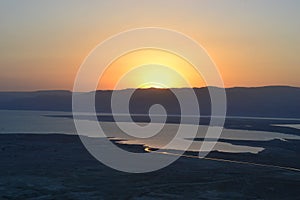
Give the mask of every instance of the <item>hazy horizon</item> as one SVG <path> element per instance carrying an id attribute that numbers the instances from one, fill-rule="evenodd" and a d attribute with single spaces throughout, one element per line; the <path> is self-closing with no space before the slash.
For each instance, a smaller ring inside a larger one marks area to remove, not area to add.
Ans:
<path id="1" fill-rule="evenodd" d="M 115 91 L 132 90 L 145 90 L 154 89 L 159 90 L 178 89 L 199 89 L 211 87 L 214 88 L 219 88 L 221 87 L 213 86 L 206 86 L 202 87 L 190 87 L 166 88 L 157 88 L 153 87 L 145 88 L 132 88 L 114 89 L 98 89 L 94 91 Z M 240 86 L 228 87 L 224 87 L 224 89 L 243 88 L 258 88 L 275 87 L 285 87 L 296 88 L 300 88 L 300 86 L 282 85 L 263 85 L 261 86 Z M 52 91 L 64 91 L 73 92 L 73 90 L 63 89 L 37 89 L 35 90 L 0 90 L 0 92 L 35 92 Z M 91 91 L 82 91 L 85 92 L 93 92 Z"/>

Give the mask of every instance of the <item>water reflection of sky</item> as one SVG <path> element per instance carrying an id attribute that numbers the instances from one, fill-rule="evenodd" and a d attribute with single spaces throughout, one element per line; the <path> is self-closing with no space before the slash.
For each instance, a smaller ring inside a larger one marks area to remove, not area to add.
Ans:
<path id="1" fill-rule="evenodd" d="M 273 126 L 284 127 L 292 128 L 299 129 L 300 131 L 300 124 L 273 124 Z"/>
<path id="2" fill-rule="evenodd" d="M 251 141 L 269 141 L 277 139 L 282 141 L 291 140 L 300 140 L 300 136 L 289 134 L 285 134 L 273 132 L 259 131 L 254 131 L 231 129 L 223 129 L 220 139 L 224 139 L 230 142 L 217 141 L 219 142 L 214 146 L 213 150 L 222 152 L 241 153 L 258 153 L 264 150 L 264 148 L 255 146 L 246 145 L 241 145 L 231 144 L 230 141 L 246 141 L 244 142 Z M 166 144 L 166 140 L 172 137 L 171 133 L 177 130 L 178 125 L 174 124 L 167 124 L 167 131 L 164 132 L 162 137 L 150 139 L 134 139 L 128 138 L 128 141 L 122 141 L 119 143 L 134 144 L 145 144 L 148 146 L 155 148 L 162 148 Z M 199 126 L 197 137 L 197 140 L 193 142 L 193 143 L 188 150 L 193 151 L 199 151 L 200 148 L 203 142 L 201 139 L 205 137 L 207 126 Z M 182 146 L 185 146 L 187 140 L 192 140 L 192 139 L 187 132 L 186 137 L 177 140 L 174 145 L 172 149 L 182 150 Z M 188 126 L 194 126 L 192 125 L 185 125 Z"/>
<path id="3" fill-rule="evenodd" d="M 69 115 L 72 113 L 40 111 L 8 111 L 0 110 L 0 133 L 32 133 L 47 134 L 51 133 L 70 134 L 76 134 L 76 130 L 72 118 L 52 117 L 47 117 L 47 115 Z M 244 152 L 258 153 L 264 150 L 264 148 L 259 146 L 251 146 L 251 142 L 249 144 L 232 144 L 236 141 L 270 141 L 277 139 L 282 141 L 289 140 L 300 140 L 300 136 L 290 134 L 286 134 L 274 132 L 241 130 L 235 129 L 224 129 L 220 138 L 227 141 L 218 141 L 213 150 L 223 152 L 246 153 Z M 174 136 L 179 126 L 175 124 L 166 124 L 161 132 L 157 136 L 143 139 L 144 138 L 139 139 L 125 135 L 114 123 L 108 122 L 101 122 L 101 125 L 109 137 L 120 138 L 125 139 L 119 143 L 134 144 L 140 144 L 156 148 L 161 148 L 167 144 Z M 193 151 L 199 151 L 200 148 L 203 142 L 202 140 L 205 136 L 207 126 L 201 125 L 198 130 L 197 137 L 198 139 L 192 144 L 188 150 Z M 182 146 L 185 146 L 193 137 L 187 132 L 184 138 L 180 138 L 176 139 L 173 145 L 168 149 L 182 150 Z M 300 129 L 300 124 L 276 124 L 275 126 L 296 128 Z M 96 131 L 93 135 L 86 135 L 92 137 L 101 137 Z M 147 132 L 142 132 L 140 136 L 149 135 Z M 130 124 L 125 122 L 121 122 L 126 125 L 130 126 Z M 187 126 L 196 126 L 194 125 L 184 125 Z M 141 126 L 146 124 L 140 123 Z"/>

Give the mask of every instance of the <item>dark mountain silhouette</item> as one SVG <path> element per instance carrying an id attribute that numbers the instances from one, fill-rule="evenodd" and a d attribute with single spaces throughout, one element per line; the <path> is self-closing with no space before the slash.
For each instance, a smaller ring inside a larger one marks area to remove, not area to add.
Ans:
<path id="1" fill-rule="evenodd" d="M 264 87 L 246 88 L 242 87 L 230 88 L 226 89 L 228 106 L 227 113 L 228 116 L 240 116 L 263 117 L 279 117 L 300 118 L 300 88 L 284 86 L 268 86 Z M 69 91 L 37 91 L 35 92 L 0 92 L 0 109 L 13 110 L 36 110 L 59 111 L 72 111 L 72 93 Z M 130 112 L 133 113 L 144 114 L 148 113 L 150 106 L 154 104 L 159 104 L 163 105 L 169 114 L 180 114 L 180 109 L 179 104 L 173 93 L 168 89 L 137 89 L 131 98 L 130 105 Z M 110 103 L 112 91 L 96 91 L 96 108 L 97 112 L 107 113 L 111 113 Z M 201 112 L 201 115 L 210 115 L 210 98 L 207 88 L 195 88 L 194 90 L 197 96 Z M 115 91 L 121 93 L 131 92 L 129 88 L 128 90 Z M 187 89 L 181 88 L 183 89 L 174 89 L 184 93 Z M 217 90 L 220 88 L 211 88 Z M 84 93 L 80 95 L 85 95 L 88 93 Z"/>

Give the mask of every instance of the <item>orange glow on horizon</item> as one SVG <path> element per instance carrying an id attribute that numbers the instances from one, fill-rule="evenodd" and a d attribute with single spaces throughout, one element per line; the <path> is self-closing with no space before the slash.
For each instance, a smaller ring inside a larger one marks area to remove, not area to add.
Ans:
<path id="1" fill-rule="evenodd" d="M 191 64 L 181 57 L 170 52 L 157 49 L 143 49 L 130 52 L 116 59 L 106 70 L 99 81 L 98 89 L 114 89 L 137 88 L 171 88 L 194 87 L 202 87 L 206 85 L 201 76 L 195 68 Z"/>

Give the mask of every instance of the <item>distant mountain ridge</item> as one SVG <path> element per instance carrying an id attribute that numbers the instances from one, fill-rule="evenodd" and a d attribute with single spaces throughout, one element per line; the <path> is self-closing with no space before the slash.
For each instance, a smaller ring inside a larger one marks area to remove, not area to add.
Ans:
<path id="1" fill-rule="evenodd" d="M 266 86 L 264 87 L 238 87 L 225 89 L 227 96 L 227 115 L 232 116 L 263 117 L 277 117 L 300 118 L 300 88 L 285 86 Z M 56 90 L 54 91 L 17 92 L 0 92 L 0 109 L 11 110 L 36 110 L 59 111 L 72 111 L 72 92 L 63 90 Z M 180 109 L 179 104 L 173 93 L 168 89 L 139 89 L 134 92 L 130 102 L 130 113 L 147 114 L 151 105 L 156 104 L 162 104 L 166 109 L 169 114 L 180 114 Z M 96 108 L 97 112 L 106 113 L 111 113 L 110 104 L 112 91 L 106 90 L 108 91 L 96 91 Z M 207 87 L 203 88 L 193 88 L 198 98 L 199 106 L 201 111 L 201 115 L 210 115 L 210 99 Z M 131 89 L 121 90 L 115 92 L 129 92 Z M 185 92 L 185 88 L 180 89 L 173 89 L 181 92 Z M 211 88 L 215 90 L 220 88 Z"/>

